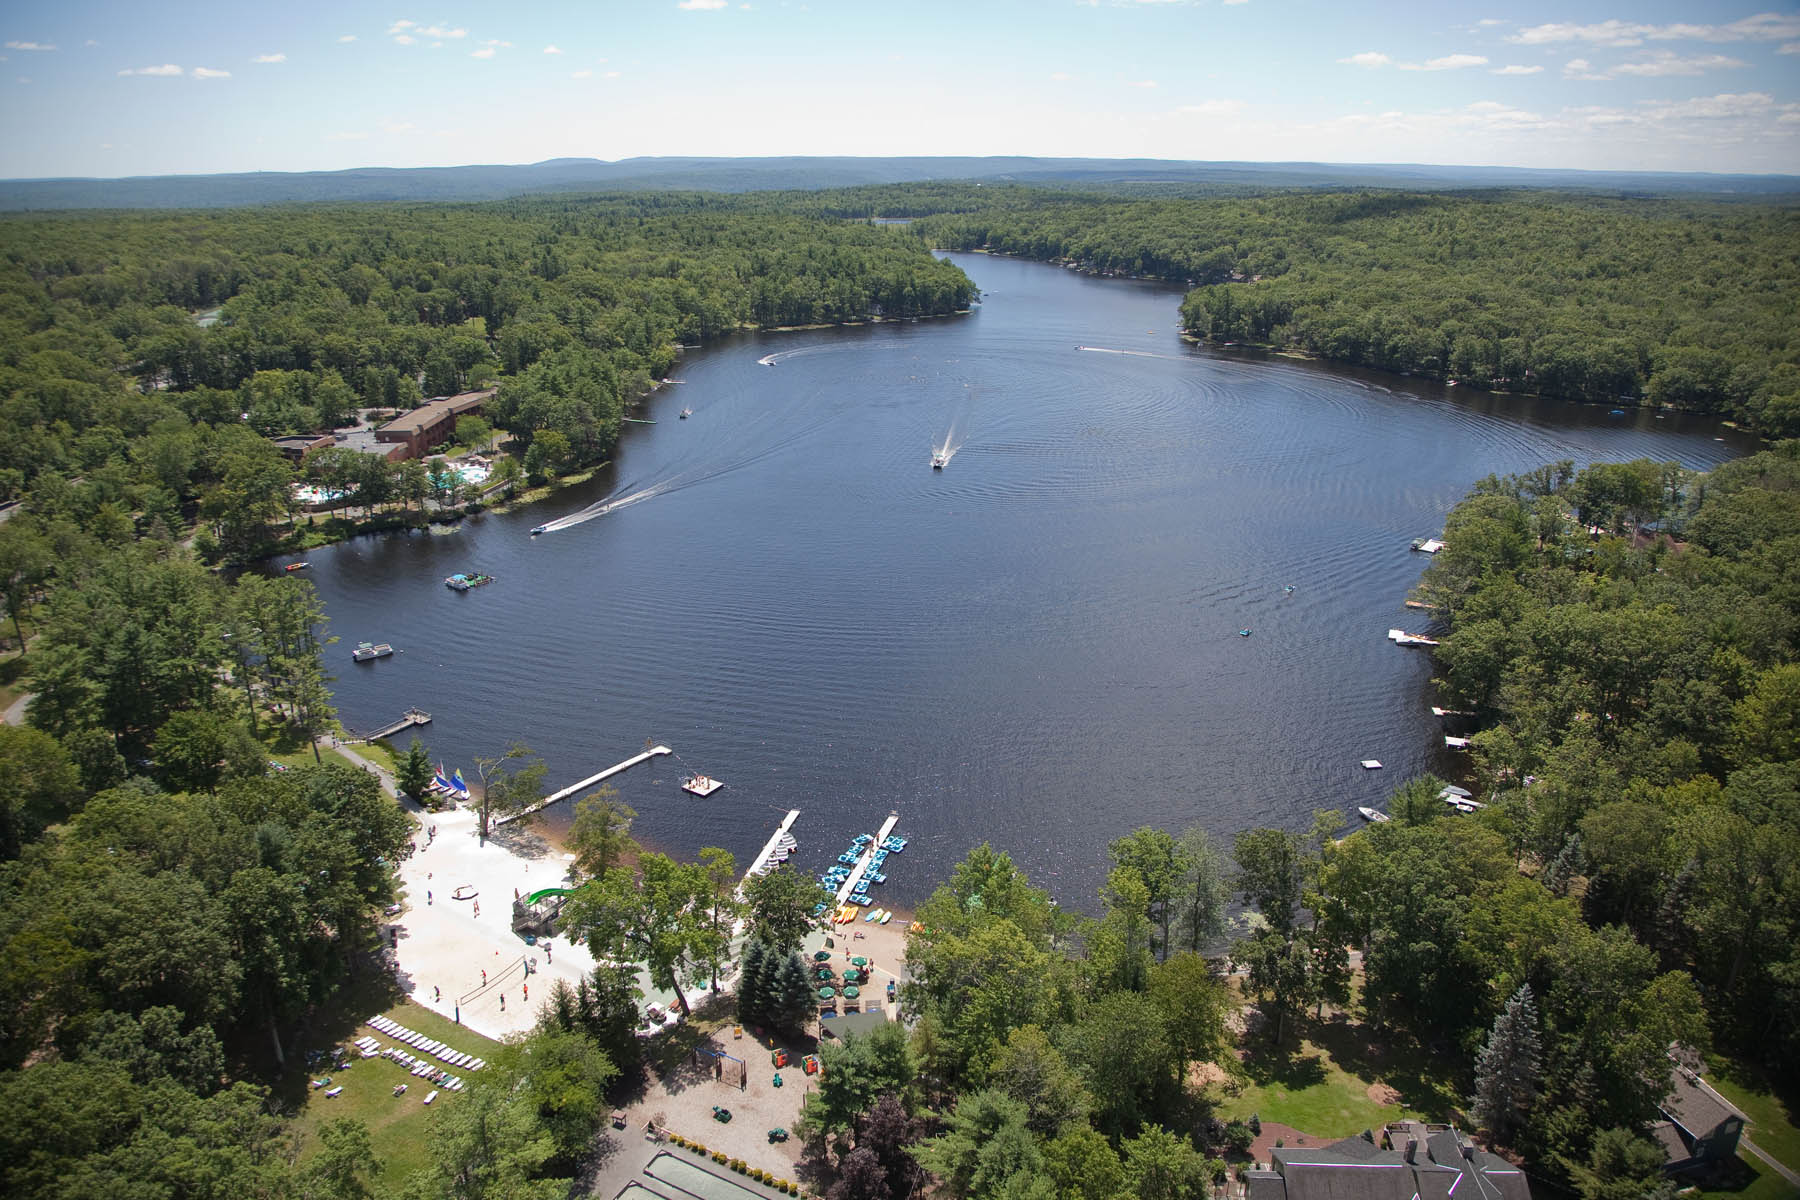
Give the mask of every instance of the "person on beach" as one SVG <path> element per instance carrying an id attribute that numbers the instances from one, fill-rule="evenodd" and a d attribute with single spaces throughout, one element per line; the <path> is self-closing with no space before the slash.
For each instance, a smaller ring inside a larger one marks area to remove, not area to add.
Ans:
<path id="1" fill-rule="evenodd" d="M 500 994 L 499 1000 L 500 1004 L 500 1010 L 505 1012 L 505 998 L 504 994 Z"/>
<path id="2" fill-rule="evenodd" d="M 481 973 L 482 977 L 482 983 L 485 987 L 487 983 L 487 973 L 485 969 L 482 969 Z"/>
<path id="3" fill-rule="evenodd" d="M 434 1002 L 441 1001 L 441 989 L 434 985 Z"/>

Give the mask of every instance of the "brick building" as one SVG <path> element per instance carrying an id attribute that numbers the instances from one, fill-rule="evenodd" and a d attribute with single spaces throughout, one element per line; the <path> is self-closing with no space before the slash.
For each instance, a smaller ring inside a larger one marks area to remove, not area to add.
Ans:
<path id="1" fill-rule="evenodd" d="M 496 388 L 434 399 L 384 424 L 375 431 L 375 441 L 399 445 L 405 448 L 400 457 L 423 458 L 436 446 L 450 439 L 459 417 L 482 414 L 485 405 L 496 393 Z"/>

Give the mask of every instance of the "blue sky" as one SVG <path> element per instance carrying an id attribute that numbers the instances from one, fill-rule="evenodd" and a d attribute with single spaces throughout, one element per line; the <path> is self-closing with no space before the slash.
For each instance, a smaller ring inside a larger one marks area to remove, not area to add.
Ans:
<path id="1" fill-rule="evenodd" d="M 1554 0 L 1531 4 L 1358 4 L 1312 0 L 908 0 L 903 4 L 825 0 L 602 0 L 517 6 L 390 0 L 381 8 L 335 0 L 292 5 L 24 0 L 0 9 L 0 85 L 8 136 L 0 146 L 0 178 L 534 162 L 559 156 L 1015 154 L 1800 173 L 1800 4 Z"/>

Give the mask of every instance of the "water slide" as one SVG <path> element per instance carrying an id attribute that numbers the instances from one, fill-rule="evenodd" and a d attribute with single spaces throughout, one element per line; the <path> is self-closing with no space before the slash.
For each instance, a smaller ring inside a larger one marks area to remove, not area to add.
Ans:
<path id="1" fill-rule="evenodd" d="M 524 897 L 524 903 L 528 905 L 534 904 L 545 897 L 556 895 L 565 895 L 572 894 L 573 889 L 557 888 L 548 888 L 533 893 Z"/>

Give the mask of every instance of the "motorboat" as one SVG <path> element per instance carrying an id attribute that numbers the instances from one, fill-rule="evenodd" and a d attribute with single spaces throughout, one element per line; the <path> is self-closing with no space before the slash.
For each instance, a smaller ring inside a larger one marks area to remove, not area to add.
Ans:
<path id="1" fill-rule="evenodd" d="M 932 468 L 941 470 L 946 466 L 948 459 L 948 455 L 946 451 L 940 450 L 934 452 L 931 459 L 931 464 Z"/>
<path id="2" fill-rule="evenodd" d="M 678 419 L 686 419 L 693 413 L 691 408 L 683 408 L 678 415 Z"/>
<path id="3" fill-rule="evenodd" d="M 534 537 L 546 533 L 549 525 L 545 524 L 534 527 L 529 534 Z"/>
<path id="4" fill-rule="evenodd" d="M 352 652 L 353 661 L 364 662 L 393 655 L 395 650 L 389 643 L 373 644 L 369 642 L 361 642 Z"/>
<path id="5" fill-rule="evenodd" d="M 455 573 L 444 580 L 445 585 L 452 590 L 462 592 L 493 582 L 494 577 L 481 573 Z"/>
<path id="6" fill-rule="evenodd" d="M 1357 811 L 1364 820 L 1375 823 L 1386 822 L 1392 819 L 1389 814 L 1368 806 L 1360 806 Z"/>

